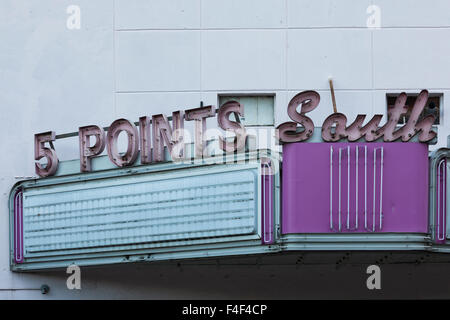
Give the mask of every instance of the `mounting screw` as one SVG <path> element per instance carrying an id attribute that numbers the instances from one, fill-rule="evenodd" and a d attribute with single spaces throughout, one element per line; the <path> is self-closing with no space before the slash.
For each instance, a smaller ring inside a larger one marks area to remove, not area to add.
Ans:
<path id="1" fill-rule="evenodd" d="M 50 291 L 50 287 L 48 285 L 44 284 L 42 285 L 41 285 L 40 289 L 42 294 L 46 294 Z"/>

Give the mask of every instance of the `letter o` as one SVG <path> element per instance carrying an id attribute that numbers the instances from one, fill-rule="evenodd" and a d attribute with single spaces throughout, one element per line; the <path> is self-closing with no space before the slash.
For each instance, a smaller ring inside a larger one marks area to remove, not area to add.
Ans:
<path id="1" fill-rule="evenodd" d="M 345 115 L 341 113 L 333 113 L 324 120 L 322 127 L 322 139 L 327 142 L 336 142 L 347 137 L 346 128 L 347 119 Z M 336 122 L 335 133 L 332 132 L 332 127 Z"/>
<path id="2" fill-rule="evenodd" d="M 137 127 L 133 123 L 128 120 L 124 119 L 118 119 L 113 122 L 108 130 L 107 137 L 107 152 L 110 159 L 116 166 L 121 167 L 132 165 L 137 158 L 138 154 L 139 139 Z M 121 131 L 125 131 L 127 135 L 128 139 L 128 144 L 127 151 L 122 155 L 118 152 L 117 143 L 118 137 Z"/>

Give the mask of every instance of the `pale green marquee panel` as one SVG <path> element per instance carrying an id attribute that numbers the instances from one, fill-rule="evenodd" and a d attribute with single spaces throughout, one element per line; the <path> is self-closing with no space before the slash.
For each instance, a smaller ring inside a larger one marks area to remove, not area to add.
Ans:
<path id="1" fill-rule="evenodd" d="M 102 170 L 87 174 L 75 174 L 23 182 L 16 187 L 11 194 L 21 191 L 23 212 L 22 221 L 23 231 L 15 227 L 16 221 L 14 199 L 11 200 L 11 264 L 13 270 L 31 270 L 63 267 L 74 263 L 80 265 L 95 265 L 139 261 L 146 261 L 255 253 L 270 251 L 270 247 L 261 245 L 261 162 L 256 159 L 230 164 L 181 164 L 170 163 L 134 167 L 127 169 Z M 17 250 L 17 232 L 23 232 L 23 261 L 17 261 L 14 255 Z"/>
<path id="2" fill-rule="evenodd" d="M 229 101 L 236 101 L 240 103 L 244 106 L 244 116 L 240 118 L 241 122 L 247 127 L 258 126 L 274 126 L 274 105 L 275 97 L 270 95 L 256 96 L 243 96 L 219 95 L 219 104 L 220 106 Z"/>

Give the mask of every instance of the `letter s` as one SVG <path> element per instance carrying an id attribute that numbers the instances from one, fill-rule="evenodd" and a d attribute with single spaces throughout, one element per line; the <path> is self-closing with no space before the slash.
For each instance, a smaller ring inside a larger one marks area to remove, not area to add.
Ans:
<path id="1" fill-rule="evenodd" d="M 314 91 L 304 91 L 293 97 L 289 103 L 287 112 L 290 118 L 296 122 L 286 122 L 278 126 L 278 137 L 281 142 L 297 142 L 309 139 L 313 133 L 314 127 L 314 122 L 304 114 L 311 111 L 317 107 L 320 101 L 320 95 Z M 297 123 L 304 127 L 304 131 L 297 132 Z M 300 113 L 297 112 L 297 107 L 301 105 Z"/>
<path id="2" fill-rule="evenodd" d="M 239 103 L 235 101 L 228 101 L 223 105 L 219 108 L 218 115 L 218 126 L 224 130 L 229 130 L 235 132 L 236 136 L 233 142 L 227 142 L 223 137 L 219 137 L 219 144 L 222 150 L 226 152 L 233 152 L 237 150 L 240 150 L 245 147 L 246 132 L 243 124 L 229 120 L 229 115 L 232 113 L 237 113 L 241 116 L 244 116 L 244 107 Z"/>

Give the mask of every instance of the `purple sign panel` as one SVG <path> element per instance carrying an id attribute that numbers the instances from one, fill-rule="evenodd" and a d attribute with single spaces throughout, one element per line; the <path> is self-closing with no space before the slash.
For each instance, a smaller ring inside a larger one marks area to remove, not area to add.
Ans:
<path id="1" fill-rule="evenodd" d="M 292 143 L 283 145 L 282 198 L 282 234 L 292 233 L 379 232 L 391 232 L 426 233 L 428 224 L 428 148 L 426 144 L 418 143 Z"/>

